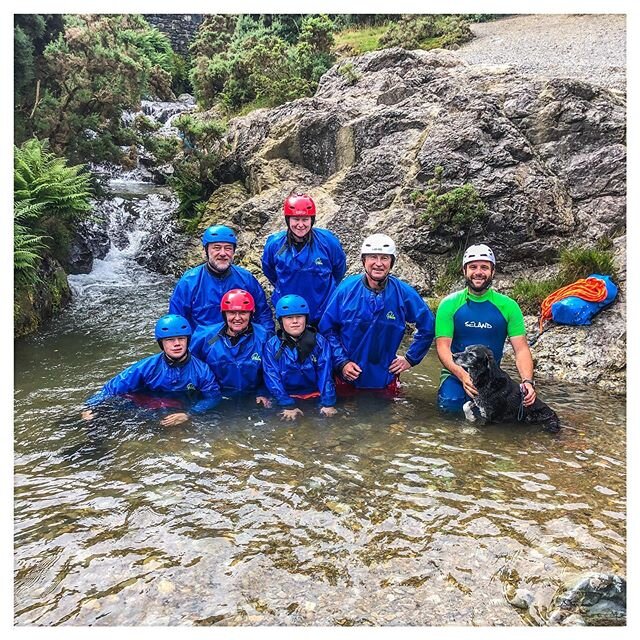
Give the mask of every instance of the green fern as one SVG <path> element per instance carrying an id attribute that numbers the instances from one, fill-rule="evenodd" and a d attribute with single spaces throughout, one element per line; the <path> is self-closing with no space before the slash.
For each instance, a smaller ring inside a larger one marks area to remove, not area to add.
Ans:
<path id="1" fill-rule="evenodd" d="M 14 203 L 14 276 L 16 284 L 29 287 L 33 287 L 39 280 L 37 272 L 45 246 L 42 242 L 45 236 L 35 234 L 27 224 L 30 221 L 36 220 L 43 213 L 44 203 L 33 203 L 26 201 Z"/>
<path id="2" fill-rule="evenodd" d="M 57 156 L 49 151 L 47 142 L 34 139 L 26 141 L 21 147 L 14 147 L 14 197 L 17 202 L 43 203 L 47 213 L 69 221 L 77 218 L 91 209 L 89 201 L 91 196 L 90 177 L 88 173 L 83 173 L 84 167 L 80 165 L 68 167 L 65 158 Z"/>

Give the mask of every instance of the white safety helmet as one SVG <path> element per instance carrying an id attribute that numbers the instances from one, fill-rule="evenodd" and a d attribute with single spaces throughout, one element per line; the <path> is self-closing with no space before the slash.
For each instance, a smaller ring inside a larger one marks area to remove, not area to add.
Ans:
<path id="1" fill-rule="evenodd" d="M 467 248 L 464 254 L 462 264 L 463 268 L 470 262 L 480 260 L 489 261 L 495 266 L 496 263 L 494 254 L 491 248 L 484 244 L 476 244 L 478 245 L 473 245 Z"/>
<path id="2" fill-rule="evenodd" d="M 391 255 L 395 259 L 397 255 L 395 242 L 388 236 L 384 234 L 374 234 L 364 239 L 361 249 L 361 257 L 367 254 L 384 254 Z"/>

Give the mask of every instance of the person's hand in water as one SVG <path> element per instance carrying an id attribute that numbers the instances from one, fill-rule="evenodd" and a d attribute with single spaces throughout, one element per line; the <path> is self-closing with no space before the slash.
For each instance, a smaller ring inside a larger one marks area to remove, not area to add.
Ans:
<path id="1" fill-rule="evenodd" d="M 304 415 L 301 409 L 297 408 L 292 409 L 284 409 L 280 414 L 281 420 L 290 421 L 294 421 L 299 414 L 300 416 Z"/>
<path id="2" fill-rule="evenodd" d="M 173 413 L 166 416 L 160 421 L 160 425 L 164 427 L 169 427 L 176 426 L 185 422 L 189 420 L 188 414 L 183 412 Z"/>

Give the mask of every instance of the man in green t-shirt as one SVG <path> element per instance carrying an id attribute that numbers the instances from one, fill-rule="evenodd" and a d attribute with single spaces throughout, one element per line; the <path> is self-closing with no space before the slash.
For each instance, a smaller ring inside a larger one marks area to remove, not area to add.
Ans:
<path id="1" fill-rule="evenodd" d="M 452 354 L 462 351 L 468 346 L 480 344 L 491 348 L 498 365 L 502 357 L 505 340 L 508 338 L 514 350 L 516 365 L 525 389 L 524 406 L 530 406 L 535 401 L 536 395 L 533 380 L 533 361 L 526 337 L 523 315 L 516 301 L 491 289 L 495 268 L 495 257 L 491 248 L 483 244 L 471 245 L 464 253 L 462 268 L 467 287 L 446 297 L 439 305 L 436 316 L 436 345 L 438 356 L 443 366 L 438 394 L 438 407 L 447 411 L 461 411 L 463 404 L 478 394 L 468 373 L 453 361 Z"/>

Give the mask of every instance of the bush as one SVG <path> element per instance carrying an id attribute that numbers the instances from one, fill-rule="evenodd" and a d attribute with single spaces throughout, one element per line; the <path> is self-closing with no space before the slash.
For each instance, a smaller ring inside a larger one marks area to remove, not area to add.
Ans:
<path id="1" fill-rule="evenodd" d="M 430 49 L 438 47 L 446 48 L 455 46 L 472 39 L 473 35 L 469 26 L 469 22 L 460 16 L 431 14 L 429 15 L 404 15 L 399 22 L 392 23 L 380 39 L 380 43 L 387 47 L 399 46 L 408 49 Z"/>
<path id="2" fill-rule="evenodd" d="M 434 229 L 445 227 L 451 231 L 458 232 L 466 229 L 474 224 L 484 223 L 488 216 L 488 209 L 471 183 L 467 184 L 445 191 L 442 185 L 443 168 L 439 165 L 435 170 L 434 178 L 429 181 L 429 187 L 424 191 L 415 191 L 410 195 L 415 206 L 424 209 L 421 215 L 422 219 Z"/>
<path id="3" fill-rule="evenodd" d="M 24 286 L 33 286 L 36 282 L 36 270 L 44 253 L 49 252 L 59 259 L 65 260 L 71 226 L 92 209 L 89 200 L 91 196 L 90 175 L 83 172 L 83 166 L 68 167 L 65 159 L 57 156 L 49 151 L 47 143 L 33 139 L 14 149 L 14 270 L 17 284 Z"/>
<path id="4" fill-rule="evenodd" d="M 576 248 L 563 250 L 560 255 L 560 278 L 566 285 L 579 279 L 585 278 L 594 273 L 605 275 L 611 275 L 615 279 L 616 273 L 613 261 L 613 254 L 609 251 L 592 248 Z"/>
<path id="5" fill-rule="evenodd" d="M 226 126 L 221 121 L 200 119 L 191 114 L 182 114 L 173 121 L 174 126 L 178 128 L 179 134 L 182 139 L 185 152 L 182 158 L 174 162 L 174 175 L 170 178 L 169 183 L 175 191 L 180 201 L 178 212 L 179 218 L 192 218 L 201 214 L 202 209 L 199 205 L 204 204 L 217 186 L 214 176 L 220 162 L 221 155 L 220 150 L 221 140 L 226 131 Z"/>
<path id="6" fill-rule="evenodd" d="M 338 71 L 345 79 L 349 85 L 353 85 L 357 83 L 361 76 L 354 68 L 353 64 L 349 63 L 343 63 L 338 67 Z"/>
<path id="7" fill-rule="evenodd" d="M 247 105 L 275 106 L 294 99 L 312 94 L 320 78 L 334 62 L 335 58 L 331 51 L 333 44 L 333 24 L 327 16 L 310 15 L 306 16 L 264 16 L 255 18 L 251 16 L 210 16 L 203 23 L 191 49 L 194 59 L 190 77 L 199 104 L 205 108 L 219 104 L 230 114 L 236 114 Z"/>
<path id="8" fill-rule="evenodd" d="M 543 300 L 549 295 L 564 285 L 558 277 L 545 280 L 538 280 L 518 279 L 514 284 L 512 295 L 518 303 L 524 315 L 538 315 L 540 312 L 540 306 Z"/>
<path id="9" fill-rule="evenodd" d="M 31 203 L 27 201 L 15 202 L 14 203 L 14 280 L 17 288 L 34 288 L 39 279 L 37 272 L 45 247 L 43 243 L 44 237 L 33 232 L 31 225 L 41 216 L 44 207 L 43 203 Z"/>

